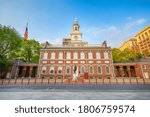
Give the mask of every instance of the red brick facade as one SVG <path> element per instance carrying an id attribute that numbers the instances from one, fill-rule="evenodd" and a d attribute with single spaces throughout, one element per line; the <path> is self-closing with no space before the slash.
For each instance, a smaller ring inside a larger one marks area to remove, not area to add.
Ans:
<path id="1" fill-rule="evenodd" d="M 74 71 L 75 65 L 77 69 L 77 75 L 79 77 L 83 77 L 84 75 L 84 73 L 88 73 L 88 76 L 92 78 L 96 78 L 94 77 L 101 78 L 110 78 L 114 76 L 113 71 L 113 65 L 111 49 L 108 47 L 95 46 L 81 47 L 56 47 L 50 46 L 45 49 L 41 49 L 41 53 L 40 54 L 41 56 L 39 64 L 39 77 L 48 78 L 52 78 L 56 76 L 60 78 L 64 78 L 68 77 L 73 78 Z M 60 59 L 59 57 L 59 53 L 62 53 L 63 58 Z M 70 53 L 70 57 L 68 60 L 67 57 L 67 53 Z M 44 53 L 47 53 L 47 55 L 46 59 L 44 59 Z M 55 57 L 53 59 L 52 57 L 52 53 L 55 53 Z M 53 72 L 51 72 L 50 68 L 53 68 Z M 75 56 L 74 54 L 76 53 L 77 58 L 73 57 Z M 60 73 L 59 69 L 60 67 L 62 71 Z M 67 72 L 67 67 L 69 70 L 68 74 Z M 44 68 L 44 71 L 42 71 L 42 68 Z M 108 59 L 107 57 L 106 53 L 107 55 L 108 53 Z M 91 54 L 91 59 L 90 56 L 90 52 Z M 104 56 L 105 53 L 105 58 Z M 45 68 L 46 66 L 46 70 Z"/>

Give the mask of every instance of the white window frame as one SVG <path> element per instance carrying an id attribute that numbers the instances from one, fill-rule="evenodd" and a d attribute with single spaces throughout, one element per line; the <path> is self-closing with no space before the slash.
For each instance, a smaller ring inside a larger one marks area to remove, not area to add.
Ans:
<path id="1" fill-rule="evenodd" d="M 88 52 L 88 59 L 93 59 L 93 55 L 92 52 Z"/>
<path id="2" fill-rule="evenodd" d="M 55 73 L 54 68 L 54 66 L 50 66 L 50 74 L 55 74 L 53 73 Z M 53 70 L 53 72 L 51 73 L 51 70 Z"/>
<path id="3" fill-rule="evenodd" d="M 58 58 L 58 59 L 62 60 L 63 58 L 63 54 L 64 53 L 60 52 Z"/>
<path id="4" fill-rule="evenodd" d="M 66 54 L 66 59 L 71 59 L 71 54 L 72 53 L 68 52 Z"/>
<path id="5" fill-rule="evenodd" d="M 96 59 L 101 59 L 101 57 L 100 52 L 96 52 Z"/>
<path id="6" fill-rule="evenodd" d="M 42 66 L 41 71 L 42 74 L 46 74 L 46 66 Z M 42 72 L 45 71 L 44 73 Z"/>
<path id="7" fill-rule="evenodd" d="M 84 52 L 81 52 L 80 55 L 80 59 L 83 59 L 81 60 L 85 59 L 85 55 Z"/>
<path id="8" fill-rule="evenodd" d="M 78 53 L 76 52 L 74 52 L 73 57 L 74 59 L 78 59 Z"/>
<path id="9" fill-rule="evenodd" d="M 51 55 L 51 59 L 55 59 L 55 54 L 56 56 L 55 52 L 52 52 Z"/>
<path id="10" fill-rule="evenodd" d="M 47 59 L 48 57 L 48 53 L 46 52 L 44 53 L 43 54 L 43 59 Z"/>
<path id="11" fill-rule="evenodd" d="M 63 66 L 59 66 L 58 68 L 58 73 L 60 74 L 62 74 L 62 67 Z M 61 72 L 61 73 L 59 73 L 60 70 Z"/>
<path id="12" fill-rule="evenodd" d="M 109 59 L 109 55 L 108 52 L 104 52 L 104 59 Z"/>

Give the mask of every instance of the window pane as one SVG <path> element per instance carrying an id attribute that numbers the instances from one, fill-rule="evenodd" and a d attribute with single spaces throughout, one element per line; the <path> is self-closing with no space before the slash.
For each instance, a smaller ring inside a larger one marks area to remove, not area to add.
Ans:
<path id="1" fill-rule="evenodd" d="M 80 54 L 80 59 L 85 59 L 85 56 L 83 52 L 81 53 Z"/>
<path id="2" fill-rule="evenodd" d="M 96 54 L 96 59 L 100 59 L 100 53 L 98 51 Z"/>
<path id="3" fill-rule="evenodd" d="M 46 73 L 46 66 L 42 66 L 42 73 Z"/>
<path id="4" fill-rule="evenodd" d="M 55 53 L 51 53 L 51 59 L 55 59 Z"/>
<path id="5" fill-rule="evenodd" d="M 66 59 L 70 59 L 70 55 L 71 57 L 70 53 L 67 53 L 66 55 Z"/>
<path id="6" fill-rule="evenodd" d="M 48 55 L 48 53 L 44 53 L 43 58 L 43 59 L 47 59 Z"/>
<path id="7" fill-rule="evenodd" d="M 85 68 L 83 67 L 81 67 L 81 72 L 84 73 L 85 72 Z"/>
<path id="8" fill-rule="evenodd" d="M 62 67 L 58 67 L 58 73 L 62 73 Z"/>
<path id="9" fill-rule="evenodd" d="M 63 59 L 63 53 L 59 53 L 59 57 L 57 58 L 62 59 Z"/>
<path id="10" fill-rule="evenodd" d="M 106 51 L 104 54 L 104 59 L 108 59 L 108 53 Z"/>
<path id="11" fill-rule="evenodd" d="M 109 73 L 110 73 L 110 67 L 108 66 L 106 66 L 106 72 Z"/>
<path id="12" fill-rule="evenodd" d="M 78 59 L 78 53 L 74 53 L 74 59 Z"/>
<path id="13" fill-rule="evenodd" d="M 98 73 L 102 73 L 102 69 L 99 65 L 98 69 Z"/>
<path id="14" fill-rule="evenodd" d="M 93 67 L 90 67 L 90 73 L 93 73 Z"/>
<path id="15" fill-rule="evenodd" d="M 68 75 L 70 72 L 70 67 L 67 67 L 66 72 Z"/>
<path id="16" fill-rule="evenodd" d="M 93 57 L 91 52 L 89 52 L 88 55 L 88 59 L 92 59 Z"/>
<path id="17" fill-rule="evenodd" d="M 50 67 L 50 73 L 54 73 L 54 67 Z"/>

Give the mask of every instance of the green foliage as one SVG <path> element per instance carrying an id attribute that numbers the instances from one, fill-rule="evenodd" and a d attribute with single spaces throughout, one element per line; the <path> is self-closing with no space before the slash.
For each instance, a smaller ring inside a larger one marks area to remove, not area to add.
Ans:
<path id="1" fill-rule="evenodd" d="M 10 60 L 14 59 L 15 58 L 14 56 L 16 52 L 17 51 L 19 50 L 22 45 L 21 46 L 21 41 L 22 41 L 20 36 L 18 32 L 13 28 L 5 26 L 1 26 L 0 24 L 0 78 L 5 78 L 8 70 L 9 70 L 9 69 L 11 65 L 12 64 Z"/>
<path id="2" fill-rule="evenodd" d="M 22 45 L 21 46 L 21 41 L 22 41 L 20 36 L 18 32 L 13 28 L 5 26 L 0 26 L 0 62 L 1 62 L 5 61 L 5 63 L 7 58 L 7 60 L 12 59 L 12 57 L 15 53 L 15 52 L 19 50 Z"/>
<path id="3" fill-rule="evenodd" d="M 135 60 L 138 59 L 142 58 L 143 55 L 142 54 L 133 52 L 131 49 L 127 48 L 122 51 L 116 48 L 114 48 L 112 49 L 113 61 L 116 62 L 130 62 Z"/>
<path id="4" fill-rule="evenodd" d="M 33 40 L 29 40 L 27 41 L 23 41 L 23 45 L 19 52 L 17 54 L 19 55 L 17 55 L 19 59 L 25 62 L 38 62 L 39 60 L 40 49 L 41 47 L 38 41 Z"/>
<path id="5" fill-rule="evenodd" d="M 136 57 L 137 59 L 141 59 L 143 56 L 144 55 L 140 53 L 136 53 Z"/>
<path id="6" fill-rule="evenodd" d="M 112 51 L 113 61 L 116 62 L 121 62 L 121 51 L 119 49 L 115 48 L 113 48 Z"/>

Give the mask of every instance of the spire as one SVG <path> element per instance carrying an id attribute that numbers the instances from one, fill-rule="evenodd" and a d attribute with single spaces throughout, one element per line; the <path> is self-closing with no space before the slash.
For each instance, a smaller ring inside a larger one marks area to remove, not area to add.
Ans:
<path id="1" fill-rule="evenodd" d="M 75 16 L 74 24 L 78 24 L 77 18 Z"/>
<path id="2" fill-rule="evenodd" d="M 82 33 L 80 31 L 80 27 L 78 23 L 77 18 L 75 18 L 72 28 L 72 30 L 70 34 L 71 36 L 71 40 L 75 40 L 77 43 L 77 41 L 81 41 L 82 37 Z"/>
<path id="3" fill-rule="evenodd" d="M 25 31 L 24 36 L 25 41 L 28 40 L 28 22 L 27 22 Z"/>

